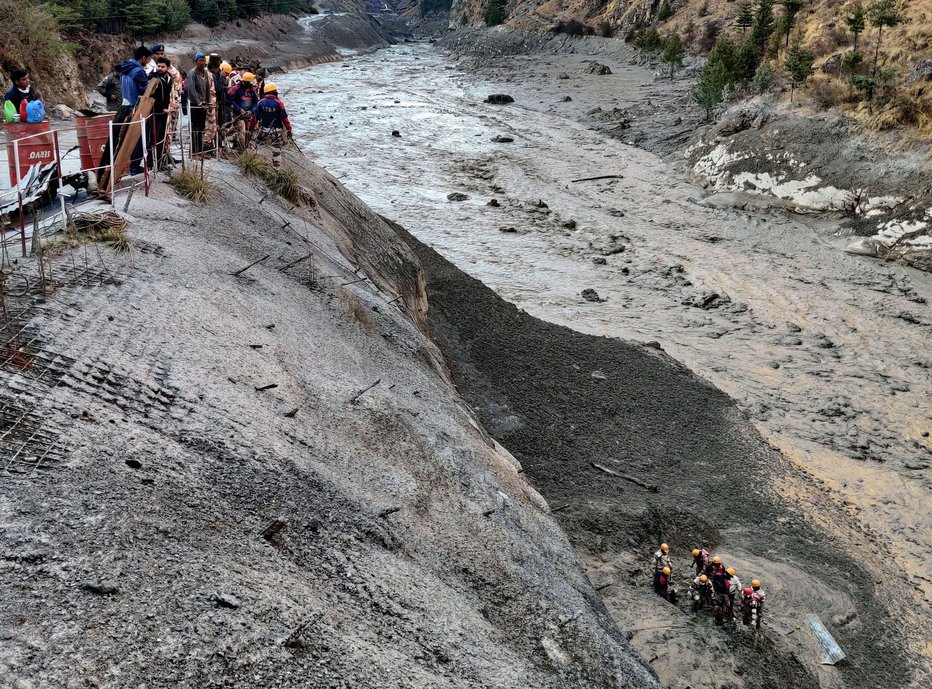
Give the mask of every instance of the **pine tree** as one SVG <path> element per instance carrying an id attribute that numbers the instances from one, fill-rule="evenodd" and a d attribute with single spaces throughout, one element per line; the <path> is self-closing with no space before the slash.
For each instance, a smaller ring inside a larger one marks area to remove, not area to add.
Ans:
<path id="1" fill-rule="evenodd" d="M 678 33 L 675 32 L 665 39 L 661 56 L 661 60 L 670 65 L 670 79 L 674 79 L 675 68 L 682 65 L 685 54 L 685 49 Z"/>
<path id="2" fill-rule="evenodd" d="M 156 34 L 161 29 L 163 20 L 160 11 L 160 4 L 155 0 L 128 0 L 125 4 L 124 10 L 126 17 L 127 31 L 132 35 L 139 38 Z"/>
<path id="3" fill-rule="evenodd" d="M 495 26 L 503 23 L 507 18 L 507 14 L 505 8 L 506 0 L 489 0 L 484 17 L 486 25 L 491 26 Z"/>
<path id="4" fill-rule="evenodd" d="M 706 110 L 706 120 L 711 119 L 712 110 L 724 100 L 724 91 L 729 83 L 729 77 L 724 65 L 720 61 L 708 62 L 700 73 L 700 79 L 692 94 L 693 99 Z"/>
<path id="5" fill-rule="evenodd" d="M 187 0 L 163 0 L 162 15 L 162 31 L 171 32 L 179 31 L 185 27 L 191 18 L 190 8 L 188 4 Z"/>
<path id="6" fill-rule="evenodd" d="M 664 21 L 672 16 L 673 12 L 669 2 L 669 0 L 663 0 L 658 11 L 657 17 L 657 21 Z"/>
<path id="7" fill-rule="evenodd" d="M 738 14 L 736 20 L 736 25 L 742 29 L 742 35 L 746 34 L 748 28 L 751 28 L 754 24 L 754 15 L 752 7 L 750 3 L 744 3 L 739 6 Z"/>
<path id="8" fill-rule="evenodd" d="M 872 25 L 878 28 L 878 35 L 872 71 L 872 76 L 876 81 L 879 55 L 881 45 L 883 28 L 885 27 L 893 27 L 900 24 L 905 23 L 906 19 L 897 0 L 878 0 L 869 6 L 868 11 L 868 15 Z"/>
<path id="9" fill-rule="evenodd" d="M 782 19 L 782 27 L 785 35 L 786 47 L 789 48 L 789 40 L 795 21 L 795 17 L 804 5 L 804 0 L 779 0 L 784 8 L 784 13 Z"/>
<path id="10" fill-rule="evenodd" d="M 766 49 L 768 40 L 774 31 L 773 0 L 760 0 L 755 15 L 752 34 L 755 44 L 762 53 Z"/>
<path id="11" fill-rule="evenodd" d="M 845 17 L 845 21 L 854 38 L 853 49 L 856 54 L 858 51 L 858 39 L 860 34 L 864 32 L 866 21 L 865 11 L 861 2 L 857 1 L 853 6 L 850 14 Z"/>
<path id="12" fill-rule="evenodd" d="M 791 87 L 791 102 L 793 102 L 794 89 L 804 84 L 813 71 L 813 66 L 815 58 L 813 51 L 803 47 L 801 35 L 797 35 L 792 44 L 789 48 L 784 63 L 784 68 L 790 81 Z"/>

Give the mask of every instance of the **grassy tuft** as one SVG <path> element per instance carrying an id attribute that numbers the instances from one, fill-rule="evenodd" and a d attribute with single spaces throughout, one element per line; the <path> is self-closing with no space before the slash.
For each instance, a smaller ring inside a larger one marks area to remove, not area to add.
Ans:
<path id="1" fill-rule="evenodd" d="M 243 174 L 249 176 L 264 177 L 270 173 L 270 164 L 267 158 L 251 151 L 246 151 L 239 154 L 235 159 L 238 167 Z"/>
<path id="2" fill-rule="evenodd" d="M 206 203 L 210 197 L 210 189 L 208 183 L 204 180 L 197 176 L 194 172 L 188 170 L 180 173 L 171 178 L 169 183 L 180 196 L 191 200 L 197 203 Z"/>
<path id="3" fill-rule="evenodd" d="M 272 171 L 265 175 L 265 180 L 272 192 L 295 205 L 303 205 L 306 200 L 306 195 L 301 186 L 297 173 L 291 170 L 280 170 L 276 171 Z"/>

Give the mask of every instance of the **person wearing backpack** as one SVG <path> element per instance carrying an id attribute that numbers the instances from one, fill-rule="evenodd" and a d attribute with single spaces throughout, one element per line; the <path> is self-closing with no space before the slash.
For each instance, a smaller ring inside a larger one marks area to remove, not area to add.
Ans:
<path id="1" fill-rule="evenodd" d="M 11 78 L 14 84 L 4 96 L 4 110 L 6 111 L 6 103 L 11 103 L 16 113 L 21 116 L 21 122 L 26 122 L 28 117 L 22 116 L 25 114 L 23 104 L 42 99 L 32 83 L 30 77 L 27 71 L 22 69 L 16 69 L 11 72 Z"/>

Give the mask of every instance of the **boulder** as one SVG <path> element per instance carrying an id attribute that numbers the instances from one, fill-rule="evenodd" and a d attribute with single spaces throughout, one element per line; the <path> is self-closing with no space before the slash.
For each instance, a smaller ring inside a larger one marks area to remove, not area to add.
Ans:
<path id="1" fill-rule="evenodd" d="M 836 53 L 826 59 L 820 67 L 820 71 L 826 74 L 836 76 L 840 75 L 843 67 L 843 55 L 840 53 Z"/>
<path id="2" fill-rule="evenodd" d="M 459 192 L 452 192 L 447 195 L 447 200 L 455 202 L 467 201 L 470 197 L 466 194 Z"/>
<path id="3" fill-rule="evenodd" d="M 75 115 L 75 111 L 65 104 L 55 104 L 51 110 L 51 115 L 57 119 L 68 120 L 74 119 Z"/>
<path id="4" fill-rule="evenodd" d="M 910 84 L 920 81 L 928 81 L 932 80 L 932 59 L 925 59 L 919 63 L 907 77 L 905 83 Z"/>
<path id="5" fill-rule="evenodd" d="M 606 75 L 611 75 L 612 73 L 611 69 L 606 65 L 593 61 L 586 61 L 582 70 L 585 74 Z"/>
<path id="6" fill-rule="evenodd" d="M 485 103 L 492 104 L 500 105 L 512 103 L 514 102 L 514 98 L 507 94 L 491 94 L 486 98 Z"/>

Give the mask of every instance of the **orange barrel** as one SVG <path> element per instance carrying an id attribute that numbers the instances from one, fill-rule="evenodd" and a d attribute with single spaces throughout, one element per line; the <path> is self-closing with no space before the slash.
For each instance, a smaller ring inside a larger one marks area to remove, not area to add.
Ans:
<path id="1" fill-rule="evenodd" d="M 49 122 L 38 123 L 19 123 L 5 124 L 3 128 L 7 143 L 9 165 L 11 185 L 16 186 L 17 179 L 21 180 L 25 178 L 30 168 L 38 163 L 45 165 L 52 163 L 56 160 L 54 140 Z M 18 157 L 14 153 L 13 141 L 19 140 L 18 149 Z"/>
<path id="2" fill-rule="evenodd" d="M 77 137 L 79 146 L 81 166 L 82 170 L 94 169 L 100 166 L 102 154 L 109 140 L 109 126 L 115 115 L 115 111 L 92 116 L 77 116 L 75 120 L 77 127 Z M 118 137 L 118 130 L 113 134 Z"/>

